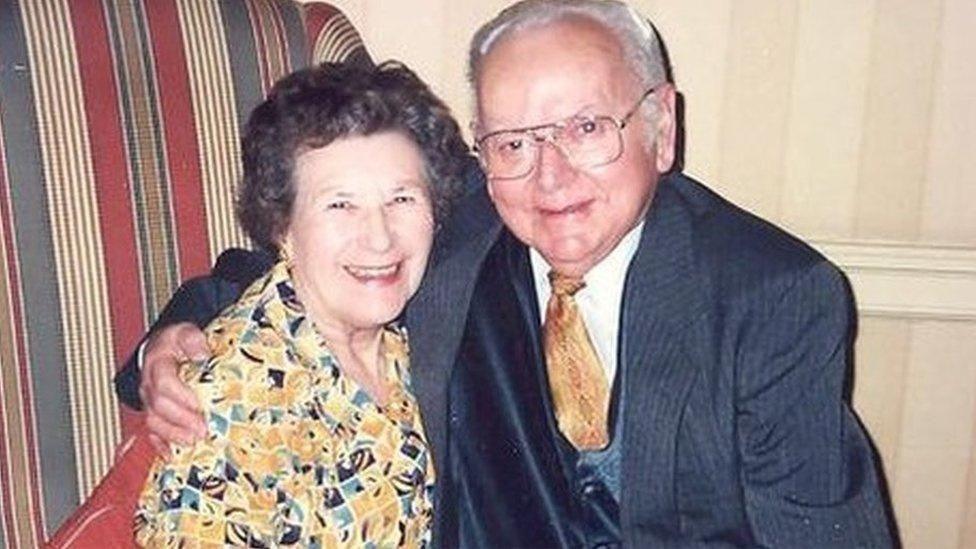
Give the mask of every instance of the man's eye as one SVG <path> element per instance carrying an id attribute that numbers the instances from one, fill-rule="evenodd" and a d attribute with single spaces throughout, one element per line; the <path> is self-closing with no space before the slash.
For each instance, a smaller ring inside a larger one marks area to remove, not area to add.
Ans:
<path id="1" fill-rule="evenodd" d="M 523 148 L 524 148 L 524 140 L 520 137 L 514 137 L 501 140 L 500 139 L 496 150 L 502 153 L 512 153 L 517 152 Z"/>
<path id="2" fill-rule="evenodd" d="M 599 127 L 596 121 L 592 120 L 583 120 L 578 122 L 576 126 L 577 130 L 577 134 L 582 135 L 586 135 L 595 133 L 598 131 Z"/>

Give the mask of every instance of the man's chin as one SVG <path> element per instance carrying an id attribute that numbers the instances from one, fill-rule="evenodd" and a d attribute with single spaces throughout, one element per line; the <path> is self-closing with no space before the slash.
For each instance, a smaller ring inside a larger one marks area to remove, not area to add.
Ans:
<path id="1" fill-rule="evenodd" d="M 540 253 L 552 267 L 564 274 L 571 275 L 577 274 L 581 275 L 592 266 L 593 247 L 581 238 L 570 238 L 549 246 L 544 249 L 537 249 Z"/>

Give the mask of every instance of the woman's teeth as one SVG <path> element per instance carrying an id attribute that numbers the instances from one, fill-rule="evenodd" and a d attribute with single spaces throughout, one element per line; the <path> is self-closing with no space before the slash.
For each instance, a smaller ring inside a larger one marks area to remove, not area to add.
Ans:
<path id="1" fill-rule="evenodd" d="M 390 265 L 378 267 L 348 266 L 344 267 L 353 277 L 369 279 L 374 278 L 384 278 L 392 276 L 398 271 L 399 263 Z"/>

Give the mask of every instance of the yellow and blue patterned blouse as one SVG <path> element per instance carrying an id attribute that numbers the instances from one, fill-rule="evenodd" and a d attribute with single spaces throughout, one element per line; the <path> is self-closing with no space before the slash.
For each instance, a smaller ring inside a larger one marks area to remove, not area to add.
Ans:
<path id="1" fill-rule="evenodd" d="M 141 545 L 195 547 L 227 546 L 270 547 L 290 545 L 313 547 L 417 547 L 429 544 L 434 473 L 416 402 L 410 392 L 406 337 L 400 327 L 385 327 L 382 342 L 392 392 L 388 403 L 381 408 L 356 383 L 344 375 L 296 298 L 286 265 L 279 263 L 204 330 L 214 353 L 209 361 L 185 364 L 181 374 L 197 394 L 207 420 L 208 438 L 191 446 L 175 449 L 170 457 L 157 459 L 142 491 L 135 517 L 136 539 Z"/>

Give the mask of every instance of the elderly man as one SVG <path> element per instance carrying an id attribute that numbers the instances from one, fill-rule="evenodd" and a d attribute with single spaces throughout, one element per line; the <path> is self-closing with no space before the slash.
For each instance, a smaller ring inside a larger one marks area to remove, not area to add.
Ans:
<path id="1" fill-rule="evenodd" d="M 529 0 L 511 6 L 479 30 L 472 42 L 469 70 L 477 100 L 476 145 L 488 184 L 467 194 L 439 236 L 440 245 L 424 287 L 408 309 L 416 389 L 439 473 L 435 538 L 443 546 L 678 546 L 877 547 L 891 544 L 870 446 L 843 397 L 851 334 L 851 303 L 841 275 L 829 262 L 798 240 L 722 200 L 703 186 L 672 170 L 675 153 L 675 89 L 667 80 L 660 45 L 648 24 L 622 3 L 591 0 Z M 148 341 L 141 390 L 157 434 L 172 441 L 187 436 L 192 401 L 174 379 L 174 356 L 201 353 L 194 329 L 185 324 L 161 330 Z M 214 279 L 183 290 L 166 320 L 207 320 L 193 300 L 202 298 L 213 313 L 233 289 L 257 274 L 263 262 L 240 251 L 218 264 Z M 120 387 L 132 400 L 137 372 L 129 368 Z"/>

